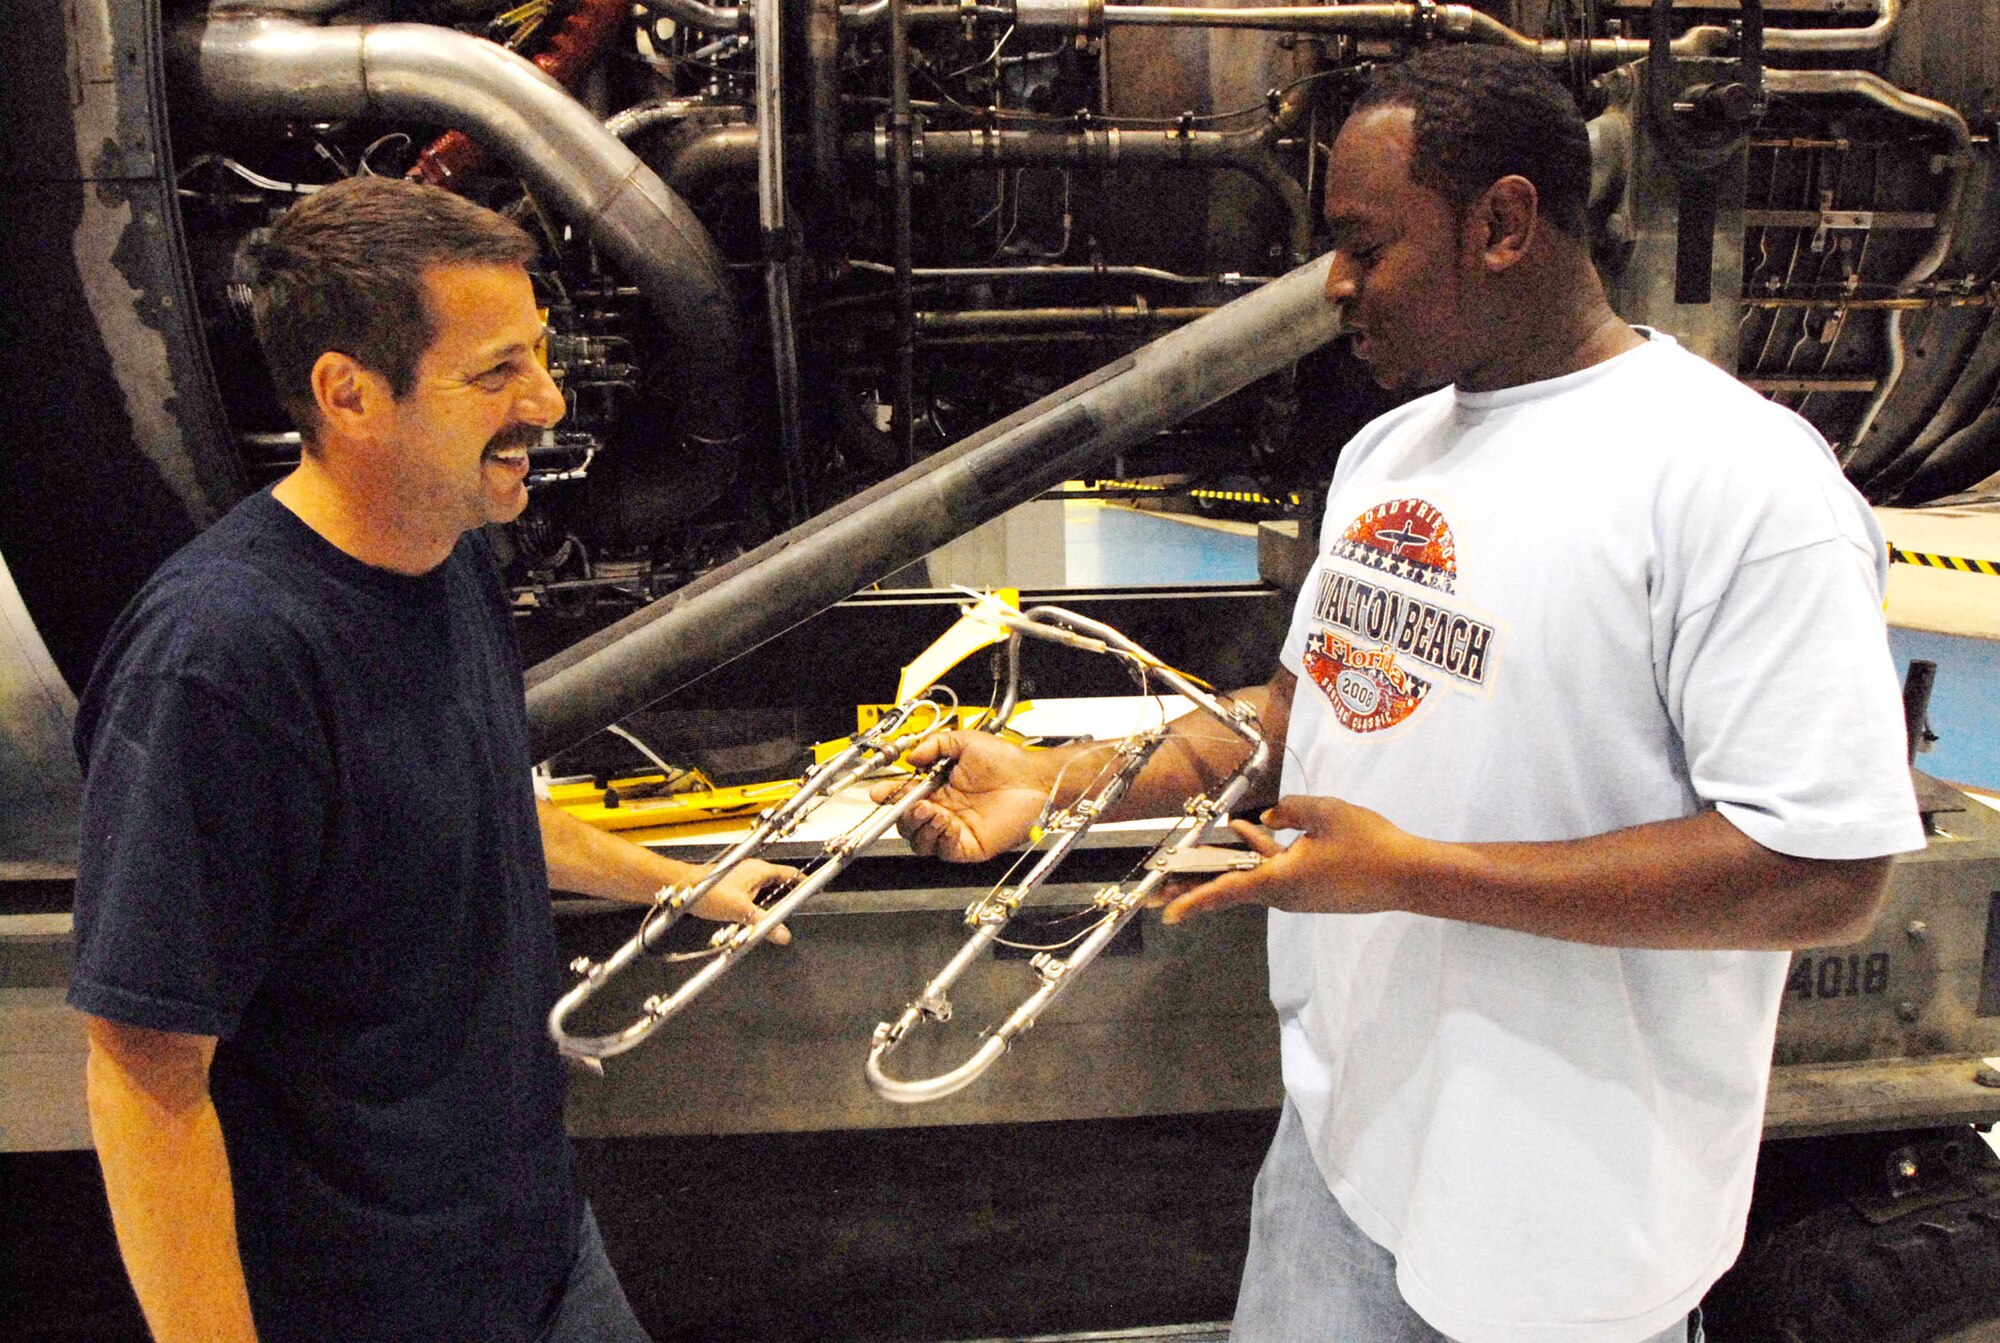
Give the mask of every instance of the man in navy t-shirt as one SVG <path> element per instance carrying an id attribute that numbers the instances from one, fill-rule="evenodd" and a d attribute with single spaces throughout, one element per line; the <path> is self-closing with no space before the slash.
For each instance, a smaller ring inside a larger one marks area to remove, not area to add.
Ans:
<path id="1" fill-rule="evenodd" d="M 88 1015 L 90 1115 L 125 1264 L 157 1340 L 643 1341 L 572 1179 L 559 1060 L 542 1024 L 558 989 L 549 886 L 638 902 L 698 871 L 590 828 L 534 798 L 519 659 L 483 525 L 513 520 L 526 504 L 527 447 L 563 415 L 564 399 L 535 353 L 543 331 L 527 269 L 534 243 L 502 217 L 436 189 L 368 177 L 339 183 L 292 207 L 253 251 L 255 320 L 279 394 L 305 440 L 300 467 L 267 492 L 249 498 L 157 572 L 112 630 L 80 707 L 77 742 L 87 773 L 71 1003 Z M 755 863 L 696 910 L 712 919 L 750 918 L 756 891 L 790 874 Z"/>

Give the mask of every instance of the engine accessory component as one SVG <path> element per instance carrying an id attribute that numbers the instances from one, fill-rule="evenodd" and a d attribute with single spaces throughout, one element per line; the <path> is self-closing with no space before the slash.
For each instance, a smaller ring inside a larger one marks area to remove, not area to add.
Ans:
<path id="1" fill-rule="evenodd" d="M 581 959 L 572 966 L 583 978 L 552 1007 L 548 1020 L 549 1034 L 565 1056 L 598 1061 L 626 1052 L 650 1037 L 780 926 L 790 914 L 833 881 L 845 867 L 942 781 L 950 768 L 947 762 L 927 772 L 893 804 L 877 808 L 851 829 L 825 844 L 825 858 L 747 925 L 726 924 L 712 935 L 706 963 L 670 993 L 647 998 L 641 1017 L 619 1031 L 598 1035 L 579 1035 L 568 1030 L 568 1018 L 641 955 L 653 951 L 665 933 L 745 860 L 758 857 L 771 842 L 785 837 L 838 792 L 882 768 L 914 742 L 952 723 L 954 703 L 947 692 L 928 691 L 897 706 L 870 728 L 857 734 L 840 753 L 809 770 L 791 797 L 762 814 L 750 833 L 734 844 L 692 886 L 663 888 L 633 936 L 601 963 Z M 1011 687 L 1008 701 L 984 726 L 994 730 L 1013 709 Z"/>
<path id="2" fill-rule="evenodd" d="M 619 32 L 630 7 L 622 0 L 584 0 L 563 22 L 545 50 L 533 57 L 533 63 L 566 89 L 574 88 Z M 461 130 L 448 131 L 423 152 L 409 174 L 433 185 L 448 186 L 465 174 L 477 170 L 486 160 L 486 151 Z"/>
<path id="3" fill-rule="evenodd" d="M 1291 363 L 1340 334 L 1343 315 L 1323 297 L 1328 259 L 1320 258 L 1079 380 L 708 574 L 529 670 L 528 704 L 535 755 L 544 759 L 673 691 L 983 522 L 1089 468 L 1115 452 Z"/>
<path id="4" fill-rule="evenodd" d="M 884 1062 L 920 1021 L 944 1022 L 952 1015 L 948 990 L 983 952 L 997 941 L 1028 897 L 1049 878 L 1094 822 L 1125 793 L 1168 734 L 1165 723 L 1125 739 L 1077 801 L 1049 815 L 1012 871 L 1028 870 L 1018 881 L 1005 880 L 966 911 L 971 937 L 896 1019 L 876 1027 L 865 1067 L 870 1086 L 886 1100 L 907 1104 L 933 1101 L 955 1093 L 988 1071 L 1016 1038 L 1027 1031 L 1179 868 L 1198 869 L 1206 858 L 1184 858 L 1243 797 L 1268 761 L 1269 751 L 1254 713 L 1247 705 L 1217 697 L 1108 626 L 1057 607 L 1039 606 L 1017 615 L 988 606 L 979 613 L 1008 628 L 1008 699 L 1012 699 L 1019 675 L 1019 654 L 1024 635 L 1124 658 L 1144 686 L 1154 675 L 1215 719 L 1249 748 L 1245 760 L 1212 792 L 1190 799 L 1181 816 L 1128 878 L 1101 889 L 1092 900 L 1099 918 L 1069 943 L 1040 949 L 1030 962 L 1040 983 L 965 1062 L 933 1077 L 911 1080 L 890 1077 Z"/>

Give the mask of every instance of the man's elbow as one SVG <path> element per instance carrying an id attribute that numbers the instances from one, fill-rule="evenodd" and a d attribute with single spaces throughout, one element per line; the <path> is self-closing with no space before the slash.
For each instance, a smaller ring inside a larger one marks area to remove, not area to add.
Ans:
<path id="1" fill-rule="evenodd" d="M 1808 865 L 1808 878 L 1796 892 L 1792 925 L 1784 942 L 1791 949 L 1848 945 L 1866 939 L 1878 919 L 1887 894 L 1894 859 L 1883 857 L 1858 860 L 1793 860 Z"/>
<path id="2" fill-rule="evenodd" d="M 85 1013 L 88 1053 L 86 1061 L 86 1097 L 93 1114 L 104 1107 L 142 1097 L 147 1106 L 164 1115 L 179 1115 L 198 1110 L 208 1103 L 208 1075 L 216 1043 L 214 1037 L 183 1035 L 114 1022 Z"/>

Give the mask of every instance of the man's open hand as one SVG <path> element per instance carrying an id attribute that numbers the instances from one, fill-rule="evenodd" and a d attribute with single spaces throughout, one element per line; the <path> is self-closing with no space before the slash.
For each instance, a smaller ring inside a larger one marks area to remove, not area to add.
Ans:
<path id="1" fill-rule="evenodd" d="M 1250 903 L 1294 912 L 1365 913 L 1394 908 L 1401 884 L 1419 869 L 1428 842 L 1408 834 L 1374 812 L 1330 797 L 1287 796 L 1261 818 L 1268 828 L 1301 832 L 1291 846 L 1281 846 L 1267 830 L 1240 820 L 1231 825 L 1266 860 L 1253 870 L 1226 873 L 1172 898 L 1162 914 L 1166 923 Z"/>

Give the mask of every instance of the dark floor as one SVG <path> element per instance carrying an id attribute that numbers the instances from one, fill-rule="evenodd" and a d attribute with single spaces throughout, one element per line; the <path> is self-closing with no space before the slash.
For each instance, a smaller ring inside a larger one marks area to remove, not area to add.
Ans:
<path id="1" fill-rule="evenodd" d="M 918 1343 L 1224 1320 L 1230 1314 L 1247 1228 L 1250 1183 L 1276 1120 L 1273 1112 L 1045 1124 L 813 1134 L 595 1141 L 579 1144 L 581 1175 L 634 1308 L 659 1343 Z M 145 1333 L 118 1264 L 93 1153 L 0 1156 L 0 1339 L 10 1343 L 144 1343 Z"/>

